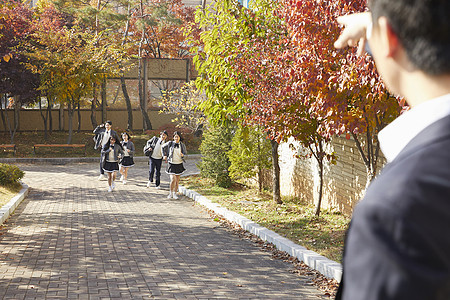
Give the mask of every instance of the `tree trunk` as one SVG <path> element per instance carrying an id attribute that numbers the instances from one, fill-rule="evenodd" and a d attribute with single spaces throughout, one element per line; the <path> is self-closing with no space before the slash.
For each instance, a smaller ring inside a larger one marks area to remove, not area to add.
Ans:
<path id="1" fill-rule="evenodd" d="M 20 96 L 15 96 L 14 98 L 15 103 L 14 104 L 14 129 L 11 133 L 11 129 L 10 132 L 10 138 L 11 136 L 10 143 L 13 144 L 14 144 L 14 140 L 15 134 L 16 133 L 19 126 L 20 108 Z"/>
<path id="2" fill-rule="evenodd" d="M 279 144 L 275 140 L 271 140 L 272 155 L 273 175 L 273 198 L 274 202 L 278 204 L 282 204 L 280 189 L 280 170 L 279 163 L 278 148 Z"/>
<path id="3" fill-rule="evenodd" d="M 59 130 L 62 131 L 64 130 L 64 106 L 61 102 L 59 110 Z"/>
<path id="4" fill-rule="evenodd" d="M 259 168 L 258 166 L 258 185 L 259 193 L 261 194 L 263 190 L 263 171 L 260 166 Z"/>
<path id="5" fill-rule="evenodd" d="M 263 170 L 261 160 L 259 159 L 261 156 L 261 140 L 258 135 L 257 140 L 257 150 L 258 156 L 257 160 L 258 176 L 258 185 L 259 193 L 261 194 L 263 190 Z"/>
<path id="6" fill-rule="evenodd" d="M 10 134 L 10 136 L 12 136 L 12 132 L 11 123 L 9 118 L 7 108 L 6 110 L 7 105 L 5 105 L 5 112 L 6 124 L 7 124 L 5 128 L 5 131 L 8 130 Z"/>
<path id="7" fill-rule="evenodd" d="M 73 124 L 72 124 L 74 112 L 75 106 L 74 100 L 73 99 L 68 101 L 68 137 L 67 144 L 71 144 L 72 143 L 73 129 Z"/>
<path id="8" fill-rule="evenodd" d="M 131 102 L 127 89 L 125 78 L 122 75 L 121 77 L 121 85 L 123 93 L 127 108 L 128 116 L 128 118 L 127 129 L 131 131 L 133 130 L 133 118 Z"/>
<path id="9" fill-rule="evenodd" d="M 91 105 L 91 111 L 90 118 L 93 129 L 95 129 L 97 126 L 98 125 L 96 119 L 95 113 L 98 100 L 97 97 L 97 86 L 94 82 L 93 87 L 93 99 Z"/>
<path id="10" fill-rule="evenodd" d="M 321 205 L 323 192 L 323 157 L 320 157 L 318 161 L 319 169 L 319 195 L 318 200 L 315 211 L 315 215 L 318 217 L 319 217 L 321 209 Z"/>
<path id="11" fill-rule="evenodd" d="M 44 140 L 48 141 L 48 132 L 47 128 L 48 120 L 48 109 L 46 109 L 46 111 L 45 116 L 42 110 L 42 100 L 40 100 L 39 103 L 39 108 L 40 114 L 43 120 L 44 126 Z"/>
<path id="12" fill-rule="evenodd" d="M 7 103 L 7 95 L 5 94 L 1 95 L 4 97 L 5 102 L 5 106 L 3 109 L 3 103 L 0 108 L 2 121 L 3 122 L 4 130 L 6 131 L 8 130 L 6 121 L 5 116 L 6 113 L 7 115 L 7 109 L 6 111 Z"/>
<path id="13" fill-rule="evenodd" d="M 140 110 L 142 114 L 144 123 L 143 126 L 144 131 L 147 130 L 151 130 L 153 129 L 148 114 L 146 110 L 145 99 L 144 95 L 147 91 L 144 90 L 144 87 L 143 80 L 146 80 L 146 78 L 143 78 L 142 73 L 143 65 L 142 60 L 144 59 L 140 58 L 139 61 L 138 76 L 139 78 L 138 83 L 140 106 Z"/>
<path id="14" fill-rule="evenodd" d="M 48 132 L 51 136 L 52 133 L 53 127 L 52 108 L 53 104 L 53 100 L 51 96 L 47 95 L 47 107 L 48 125 Z"/>
<path id="15" fill-rule="evenodd" d="M 366 168 L 366 173 L 367 175 L 366 180 L 366 184 L 365 188 L 368 189 L 367 188 L 371 182 L 375 177 L 376 173 L 376 164 L 375 166 L 373 162 L 375 162 L 379 159 L 373 155 L 370 155 L 374 153 L 371 148 L 372 148 L 372 144 L 369 140 L 369 135 L 367 135 L 366 145 L 367 151 L 367 155 L 365 152 L 357 135 L 353 133 L 352 133 L 355 143 Z M 379 155 L 379 151 L 375 151 L 376 154 Z"/>
<path id="16" fill-rule="evenodd" d="M 78 102 L 77 106 L 78 122 L 77 132 L 80 133 L 81 131 L 81 113 L 80 102 Z"/>
<path id="17" fill-rule="evenodd" d="M 106 122 L 107 118 L 107 111 L 106 113 L 107 107 L 106 90 L 106 79 L 103 79 L 101 86 L 101 90 L 102 116 L 102 122 L 103 124 Z"/>
<path id="18" fill-rule="evenodd" d="M 147 81 L 146 71 L 145 70 L 146 66 L 143 62 L 143 46 L 145 39 L 145 28 L 142 29 L 141 38 L 139 44 L 138 53 L 139 57 L 138 72 L 138 84 L 139 96 L 140 110 L 142 114 L 144 123 L 143 126 L 143 130 L 153 130 L 146 108 L 146 97 L 144 93 L 147 93 L 147 91 L 144 87 L 146 86 L 143 81 Z M 143 0 L 140 0 L 140 13 L 142 17 L 144 14 L 144 4 Z"/>

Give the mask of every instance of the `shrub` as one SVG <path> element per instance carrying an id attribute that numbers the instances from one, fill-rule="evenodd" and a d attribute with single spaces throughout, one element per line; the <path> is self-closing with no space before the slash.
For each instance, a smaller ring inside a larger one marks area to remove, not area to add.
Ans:
<path id="1" fill-rule="evenodd" d="M 208 178 L 215 180 L 215 185 L 222 187 L 231 187 L 231 180 L 229 173 L 230 162 L 227 153 L 231 149 L 232 131 L 231 129 L 223 127 L 214 127 L 216 128 L 211 128 L 204 133 L 202 142 L 200 146 L 200 151 L 202 155 L 202 159 L 198 166 L 202 176 Z"/>
<path id="2" fill-rule="evenodd" d="M 19 182 L 19 180 L 23 178 L 24 174 L 24 172 L 14 165 L 0 163 L 0 185 L 4 185 L 2 186 L 8 185 Z"/>
<path id="3" fill-rule="evenodd" d="M 257 127 L 246 126 L 238 129 L 232 140 L 232 149 L 227 153 L 231 164 L 229 169 L 231 178 L 235 180 L 243 178 L 248 179 L 253 178 L 257 175 L 259 188 L 259 192 L 262 192 L 263 186 L 263 172 L 271 167 L 271 144 L 266 134 Z"/>

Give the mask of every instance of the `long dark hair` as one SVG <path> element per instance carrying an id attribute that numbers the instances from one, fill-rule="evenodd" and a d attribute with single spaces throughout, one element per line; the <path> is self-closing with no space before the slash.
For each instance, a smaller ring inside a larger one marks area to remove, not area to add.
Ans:
<path id="1" fill-rule="evenodd" d="M 180 137 L 180 142 L 184 140 L 183 139 L 181 132 L 177 131 L 174 131 L 173 136 L 173 138 L 176 134 L 177 135 Z"/>

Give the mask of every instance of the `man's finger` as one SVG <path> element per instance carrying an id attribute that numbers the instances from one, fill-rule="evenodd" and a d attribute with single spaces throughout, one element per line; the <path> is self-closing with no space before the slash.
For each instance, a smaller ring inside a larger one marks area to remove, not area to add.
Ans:
<path id="1" fill-rule="evenodd" d="M 365 48 L 366 42 L 367 42 L 365 37 L 364 37 L 359 40 L 357 52 L 357 56 L 361 56 L 364 55 L 366 46 Z"/>

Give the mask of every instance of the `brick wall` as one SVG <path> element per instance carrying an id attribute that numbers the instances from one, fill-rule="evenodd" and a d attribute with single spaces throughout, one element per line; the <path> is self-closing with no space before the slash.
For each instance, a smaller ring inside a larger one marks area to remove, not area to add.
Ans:
<path id="1" fill-rule="evenodd" d="M 326 161 L 324 171 L 324 186 L 323 193 L 322 208 L 335 208 L 347 214 L 351 214 L 353 208 L 362 196 L 366 185 L 366 169 L 364 164 L 353 139 L 348 140 L 341 137 L 335 137 L 329 146 L 331 151 L 335 151 L 337 158 L 337 165 L 331 165 Z M 295 153 L 288 144 L 291 144 L 302 151 L 307 151 L 294 141 L 290 140 L 289 142 L 281 144 L 279 149 L 281 176 L 281 191 L 282 195 L 293 196 L 308 202 L 316 202 L 318 198 L 319 178 L 316 160 L 314 158 L 306 159 L 299 159 L 294 157 Z M 384 157 L 380 157 L 379 171 L 385 161 Z"/>

